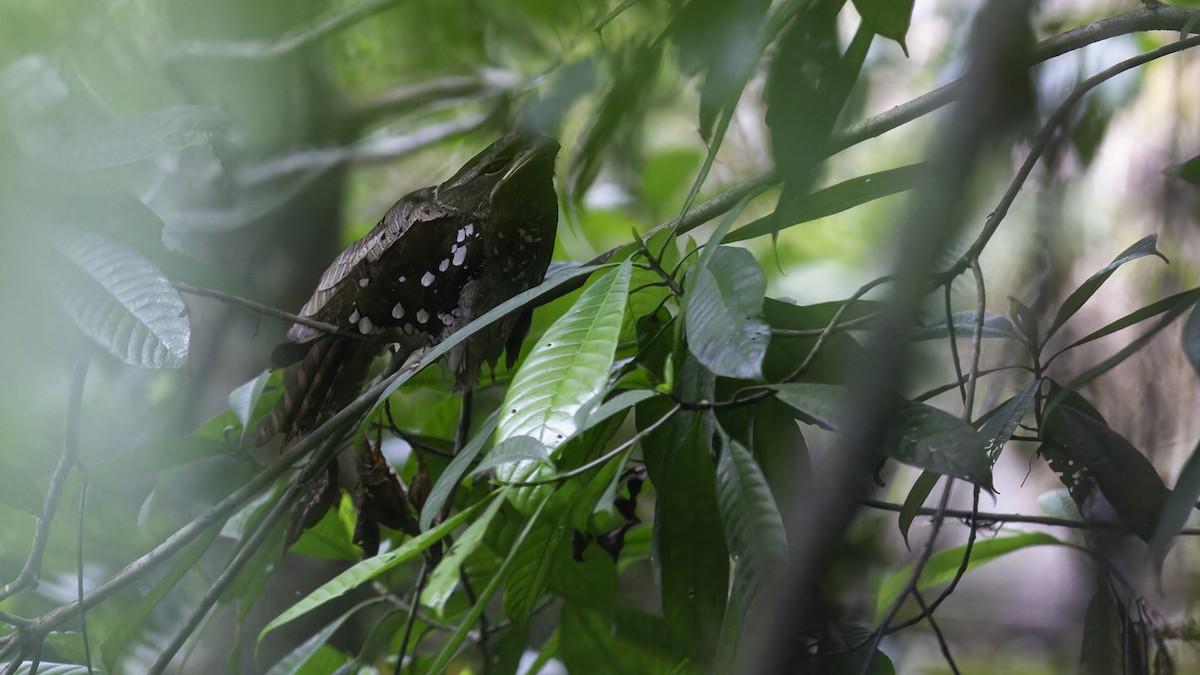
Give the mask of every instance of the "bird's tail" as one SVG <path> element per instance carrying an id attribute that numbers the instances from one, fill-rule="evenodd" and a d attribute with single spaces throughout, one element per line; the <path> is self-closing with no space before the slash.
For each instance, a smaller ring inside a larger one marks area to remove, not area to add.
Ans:
<path id="1" fill-rule="evenodd" d="M 284 433 L 286 445 L 312 431 L 357 396 L 377 351 L 365 341 L 337 335 L 331 335 L 316 339 L 302 359 L 285 368 L 283 394 L 259 430 L 256 444 L 264 445 L 277 434 Z"/>

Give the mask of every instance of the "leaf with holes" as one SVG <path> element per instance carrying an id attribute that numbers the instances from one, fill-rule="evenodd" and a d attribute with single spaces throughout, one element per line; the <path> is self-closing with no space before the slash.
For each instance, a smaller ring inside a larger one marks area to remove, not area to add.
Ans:
<path id="1" fill-rule="evenodd" d="M 715 374 L 733 378 L 762 380 L 762 362 L 769 344 L 770 329 L 762 320 L 763 297 L 767 286 L 763 272 L 750 252 L 740 248 L 719 247 L 708 261 L 703 260 L 690 270 L 687 276 L 685 320 L 689 347 L 698 360 Z"/>
<path id="2" fill-rule="evenodd" d="M 82 332 L 124 362 L 150 368 L 181 368 L 187 363 L 190 340 L 190 329 L 182 299 L 165 276 L 151 263 L 135 253 L 99 235 L 63 228 L 55 232 L 55 245 L 70 265 L 53 265 L 54 275 L 53 292 Z"/>
<path id="3" fill-rule="evenodd" d="M 632 269 L 628 259 L 618 268 L 607 273 L 584 291 L 572 307 L 550 327 L 534 347 L 513 379 L 501 408 L 497 437 L 498 444 L 516 436 L 529 436 L 543 444 L 554 456 L 556 451 L 576 430 L 575 412 L 603 391 L 609 378 L 625 312 Z M 539 462 L 524 460 L 498 467 L 495 478 L 502 483 L 523 482 L 548 471 Z M 527 512 L 534 502 L 535 489 L 521 489 L 513 492 L 510 497 L 514 505 Z"/>
<path id="4" fill-rule="evenodd" d="M 733 599 L 744 619 L 754 608 L 754 598 L 768 580 L 773 568 L 786 559 L 787 547 L 782 519 L 766 479 L 750 452 L 739 443 L 723 435 L 723 446 L 717 469 L 718 504 L 730 554 L 736 562 L 733 587 L 739 595 Z"/>

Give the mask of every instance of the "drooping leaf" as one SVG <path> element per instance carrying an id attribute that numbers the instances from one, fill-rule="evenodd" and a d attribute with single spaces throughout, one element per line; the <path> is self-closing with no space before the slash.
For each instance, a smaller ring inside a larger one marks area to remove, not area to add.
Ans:
<path id="1" fill-rule="evenodd" d="M 540 442 L 553 454 L 576 430 L 575 413 L 586 403 L 602 392 L 609 377 L 624 317 L 632 266 L 627 259 L 622 265 L 599 279 L 583 293 L 573 306 L 549 328 L 529 354 L 505 395 L 497 432 L 498 442 L 516 436 L 529 436 Z M 536 462 L 520 461 L 497 468 L 496 477 L 501 483 L 525 481 L 545 471 Z M 527 488 L 514 491 L 510 498 L 517 507 L 527 512 L 536 500 L 533 495 L 540 490 Z"/>
<path id="2" fill-rule="evenodd" d="M 761 470 L 748 450 L 739 443 L 722 433 L 723 446 L 717 468 L 717 496 L 727 543 L 731 556 L 736 560 L 734 590 L 738 610 L 744 618 L 755 608 L 755 599 L 769 580 L 773 569 L 787 558 L 787 546 L 783 522 L 773 495 Z"/>
<path id="3" fill-rule="evenodd" d="M 1067 468 L 1051 466 L 1063 474 L 1064 484 L 1071 488 L 1068 478 L 1076 479 L 1082 470 L 1092 479 L 1116 512 L 1122 523 L 1145 541 L 1151 541 L 1169 493 L 1152 464 L 1122 436 L 1102 421 L 1065 403 L 1054 407 L 1047 415 L 1043 431 L 1047 441 L 1067 453 L 1074 464 Z"/>
<path id="4" fill-rule="evenodd" d="M 988 490 L 992 490 L 991 465 L 985 445 L 986 439 L 975 429 L 961 419 L 939 409 L 923 404 L 910 404 L 899 409 L 892 420 L 884 447 L 889 456 L 901 462 L 943 475 L 964 478 Z"/>
<path id="5" fill-rule="evenodd" d="M 775 235 L 787 228 L 836 214 L 875 200 L 915 188 L 930 173 L 927 163 L 918 163 L 853 178 L 805 195 L 790 203 L 781 205 L 779 213 L 757 219 L 735 230 L 724 237 L 721 243 L 732 243 L 770 234 Z"/>
<path id="6" fill-rule="evenodd" d="M 1059 540 L 1048 534 L 1037 532 L 1030 532 L 1010 536 L 998 537 L 988 540 L 976 541 L 973 546 L 967 572 L 995 559 L 1016 551 L 1033 546 L 1063 544 Z M 919 592 L 937 585 L 951 581 L 957 575 L 967 548 L 963 545 L 938 552 L 931 556 L 922 571 L 916 587 Z M 880 617 L 892 607 L 912 575 L 912 563 L 885 578 L 878 591 L 875 616 Z"/>
<path id="7" fill-rule="evenodd" d="M 1145 237 L 1132 245 L 1116 257 L 1109 265 L 1095 273 L 1073 291 L 1063 303 L 1046 335 L 1047 340 L 1052 335 L 1086 303 L 1117 268 L 1126 263 L 1142 257 L 1153 255 L 1167 261 L 1166 257 L 1156 250 L 1157 234 Z"/>
<path id="8" fill-rule="evenodd" d="M 179 368 L 186 364 L 190 340 L 190 329 L 182 299 L 166 278 L 149 262 L 132 252 L 98 235 L 60 228 L 54 237 L 55 245 L 69 264 L 55 266 L 53 291 L 82 332 L 124 362 L 150 368 Z"/>
<path id="9" fill-rule="evenodd" d="M 1152 555 L 1160 567 L 1174 539 L 1181 531 L 1196 507 L 1197 499 L 1200 495 L 1200 444 L 1198 444 L 1185 463 L 1174 488 L 1170 493 L 1162 507 L 1160 515 L 1149 543 Z"/>
<path id="10" fill-rule="evenodd" d="M 1107 585 L 1102 585 L 1090 599 L 1085 614 L 1083 640 L 1078 675 L 1125 675 L 1124 642 L 1120 610 L 1111 590 Z"/>
<path id="11" fill-rule="evenodd" d="M 921 508 L 941 477 L 939 474 L 926 470 L 915 481 L 899 513 L 898 520 L 898 527 L 906 546 L 910 546 L 908 536 L 912 524 Z"/>
<path id="12" fill-rule="evenodd" d="M 1119 319 L 1108 324 L 1077 340 L 1061 350 L 1045 363 L 1048 363 L 1060 354 L 1076 347 L 1107 336 L 1158 315 L 1165 314 L 1172 317 L 1177 316 L 1189 306 L 1193 306 L 1200 298 L 1200 289 L 1193 289 L 1160 300 L 1134 311 Z M 1185 354 L 1192 358 L 1188 349 L 1194 349 L 1200 346 L 1189 347 L 1187 342 L 1189 334 L 1189 324 L 1186 324 L 1184 330 L 1184 344 Z"/>
<path id="13" fill-rule="evenodd" d="M 854 6 L 866 25 L 878 35 L 894 40 L 901 45 L 907 56 L 907 48 L 905 44 L 905 38 L 910 23 L 914 0 L 853 0 Z"/>
<path id="14" fill-rule="evenodd" d="M 688 273 L 685 285 L 686 299 L 685 316 L 689 347 L 699 361 L 715 374 L 742 379 L 762 379 L 762 363 L 770 341 L 770 330 L 762 320 L 762 305 L 767 283 L 762 271 L 752 254 L 741 248 L 719 247 L 710 260 L 698 262 Z"/>

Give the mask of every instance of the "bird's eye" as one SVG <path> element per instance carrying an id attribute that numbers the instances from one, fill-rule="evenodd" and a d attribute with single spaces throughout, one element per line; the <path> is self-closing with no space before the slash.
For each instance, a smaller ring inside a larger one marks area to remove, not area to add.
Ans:
<path id="1" fill-rule="evenodd" d="M 482 169 L 482 173 L 492 175 L 499 173 L 507 168 L 509 164 L 509 158 L 505 156 L 499 156 L 488 162 Z"/>

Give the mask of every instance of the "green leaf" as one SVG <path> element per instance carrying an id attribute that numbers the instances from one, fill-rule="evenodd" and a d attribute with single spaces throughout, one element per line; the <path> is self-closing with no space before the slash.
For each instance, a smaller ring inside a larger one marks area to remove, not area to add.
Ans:
<path id="1" fill-rule="evenodd" d="M 1085 614 L 1084 631 L 1078 675 L 1123 675 L 1127 672 L 1124 667 L 1125 659 L 1125 643 L 1123 633 L 1123 622 L 1118 605 L 1111 589 L 1105 584 L 1100 587 L 1090 600 Z"/>
<path id="2" fill-rule="evenodd" d="M 1042 380 L 1035 379 L 1010 399 L 985 415 L 986 421 L 980 426 L 979 431 L 985 442 L 985 447 L 990 463 L 994 465 L 1000 453 L 1024 417 L 1032 409 Z"/>
<path id="3" fill-rule="evenodd" d="M 516 623 L 523 624 L 527 622 L 546 584 L 555 555 L 568 530 L 564 517 L 568 511 L 565 507 L 555 518 L 540 522 L 532 530 L 519 551 L 512 557 L 511 572 L 504 589 L 503 604 L 507 616 Z"/>
<path id="4" fill-rule="evenodd" d="M 566 601 L 600 609 L 611 609 L 615 607 L 620 587 L 616 565 L 606 552 L 595 546 L 587 547 L 578 561 L 572 554 L 572 547 L 564 540 L 557 548 L 546 584 L 548 589 Z"/>
<path id="5" fill-rule="evenodd" d="M 910 404 L 902 408 L 895 414 L 884 446 L 889 456 L 904 463 L 943 475 L 964 478 L 988 490 L 992 489 L 990 463 L 983 436 L 963 420 L 939 409 L 923 404 Z"/>
<path id="6" fill-rule="evenodd" d="M 1044 437 L 1051 443 L 1067 451 L 1073 460 L 1085 468 L 1126 527 L 1146 541 L 1151 541 L 1169 494 L 1153 465 L 1124 438 L 1103 421 L 1065 404 L 1057 405 L 1048 415 L 1044 427 Z M 1079 474 L 1079 467 L 1073 464 L 1071 477 Z"/>
<path id="7" fill-rule="evenodd" d="M 229 405 L 242 425 L 244 438 L 247 430 L 252 428 L 252 422 L 255 418 L 264 391 L 272 375 L 272 371 L 264 370 L 260 375 L 233 390 L 228 397 Z"/>
<path id="8" fill-rule="evenodd" d="M 303 672 L 302 667 L 317 655 L 321 647 L 325 645 L 341 625 L 348 619 L 362 609 L 381 601 L 377 599 L 371 599 L 358 604 L 324 626 L 318 631 L 279 660 L 267 671 L 265 675 L 291 675 Z M 342 665 L 351 659 L 344 657 L 333 664 L 335 668 Z"/>
<path id="9" fill-rule="evenodd" d="M 1069 295 L 1060 308 L 1046 336 L 1047 340 L 1085 304 L 1119 266 L 1142 257 L 1153 255 L 1168 261 L 1156 248 L 1157 234 L 1145 237 L 1132 245 L 1120 254 L 1108 265 L 1094 274 Z"/>
<path id="10" fill-rule="evenodd" d="M 442 539 L 482 507 L 483 501 L 456 514 L 437 526 L 405 542 L 396 549 L 369 559 L 359 562 L 312 592 L 267 624 L 259 634 L 259 642 L 270 631 L 303 615 L 355 589 L 381 574 L 412 558 Z"/>
<path id="11" fill-rule="evenodd" d="M 157 110 L 138 116 L 91 128 L 84 133 L 63 138 L 54 146 L 38 157 L 56 168 L 69 171 L 89 171 L 122 165 L 159 156 L 195 145 L 206 144 L 224 124 L 225 116 L 220 110 L 207 106 L 174 106 Z"/>
<path id="12" fill-rule="evenodd" d="M 850 398 L 847 388 L 837 385 L 803 382 L 766 385 L 775 391 L 778 399 L 795 409 L 801 420 L 828 430 L 837 430 Z"/>
<path id="13" fill-rule="evenodd" d="M 458 651 L 470 631 L 474 630 L 481 616 L 499 587 L 508 577 L 517 555 L 530 533 L 540 521 L 541 516 L 552 495 L 547 495 L 536 508 L 514 542 L 503 562 L 484 588 L 478 595 L 478 599 L 447 641 L 427 671 L 431 673 L 440 673 Z"/>
<path id="14" fill-rule="evenodd" d="M 1194 185 L 1200 185 L 1200 155 L 1178 165 L 1174 165 L 1164 170 L 1164 173 L 1181 179 Z"/>
<path id="15" fill-rule="evenodd" d="M 53 291 L 82 332 L 124 362 L 151 368 L 181 368 L 187 361 L 190 339 L 190 330 L 184 303 L 169 281 L 147 260 L 99 235 L 58 227 L 53 242 L 70 266 L 55 265 Z"/>
<path id="16" fill-rule="evenodd" d="M 1194 305 L 1200 298 L 1200 289 L 1194 289 L 1162 299 L 1135 311 L 1091 333 L 1063 348 L 1045 363 L 1048 363 L 1062 353 L 1079 346 L 1114 333 L 1153 317 L 1165 313 L 1172 317 L 1177 316 L 1188 307 Z M 1186 342 L 1188 328 L 1185 326 L 1184 333 Z M 1189 352 L 1185 341 L 1185 355 Z"/>
<path id="17" fill-rule="evenodd" d="M 1063 544 L 1059 540 L 1045 533 L 1032 532 L 978 541 L 973 545 L 967 571 L 1015 551 L 1033 546 Z M 965 555 L 966 547 L 962 545 L 939 552 L 931 556 L 922 571 L 917 584 L 917 590 L 922 591 L 950 581 L 955 577 Z M 909 564 L 885 578 L 878 591 L 876 606 L 876 616 L 881 617 L 894 605 L 899 594 L 908 583 L 913 571 L 913 565 Z"/>
<path id="18" fill-rule="evenodd" d="M 762 320 L 762 309 L 766 283 L 762 270 L 750 252 L 740 248 L 718 247 L 710 259 L 704 258 L 689 271 L 686 281 L 686 302 L 685 317 L 689 348 L 706 368 L 719 375 L 743 379 L 762 379 L 762 362 L 769 344 L 770 330 Z"/>
<path id="19" fill-rule="evenodd" d="M 716 471 L 712 458 L 713 430 L 702 413 L 691 411 L 677 414 L 648 435 L 641 445 L 648 474 L 655 491 L 652 562 L 654 566 L 665 620 L 689 638 L 693 652 L 703 654 L 713 649 L 725 614 L 729 583 L 730 563 L 717 496 Z M 689 357 L 681 370 L 678 393 L 683 399 L 694 400 L 712 396 L 712 376 Z M 671 408 L 669 401 L 655 399 L 638 406 L 637 427 L 643 430 Z"/>
<path id="20" fill-rule="evenodd" d="M 514 436 L 506 439 L 494 447 L 478 465 L 471 471 L 471 475 L 476 475 L 498 467 L 519 462 L 534 463 L 553 469 L 554 465 L 550 458 L 548 449 L 539 441 L 528 436 Z"/>
<path id="21" fill-rule="evenodd" d="M 1200 495 L 1200 443 L 1194 449 L 1185 464 L 1173 489 L 1163 504 L 1157 525 L 1149 542 L 1152 555 L 1160 567 L 1174 539 L 1180 532 L 1195 509 L 1197 500 Z"/>
<path id="22" fill-rule="evenodd" d="M 934 487 L 940 478 L 939 474 L 927 470 L 922 472 L 913 485 L 899 513 L 898 520 L 898 527 L 906 546 L 911 547 L 907 537 L 913 521 Z"/>
<path id="23" fill-rule="evenodd" d="M 1200 375 L 1200 304 L 1196 304 L 1188 318 L 1182 333 L 1182 341 L 1184 354 L 1195 371 Z"/>
<path id="24" fill-rule="evenodd" d="M 744 225 L 725 236 L 720 242 L 728 244 L 770 234 L 774 235 L 790 227 L 836 214 L 866 203 L 915 188 L 930 172 L 928 163 L 917 163 L 853 178 L 805 195 L 789 204 L 783 205 L 780 214 L 762 217 Z"/>
<path id="25" fill-rule="evenodd" d="M 727 544 L 731 555 L 736 562 L 734 588 L 737 607 L 743 619 L 755 609 L 754 600 L 769 580 L 773 569 L 787 558 L 787 546 L 782 519 L 768 484 L 753 456 L 738 442 L 726 436 L 722 433 L 723 446 L 717 469 L 717 497 Z"/>
<path id="26" fill-rule="evenodd" d="M 658 673 L 676 675 L 702 672 L 681 656 L 677 627 L 660 617 L 620 608 L 613 612 L 593 609 L 572 601 L 563 604 L 559 621 L 560 638 L 559 655 L 569 672 L 593 675 L 625 675 L 633 673 Z"/>
<path id="27" fill-rule="evenodd" d="M 615 415 L 627 413 L 629 409 L 644 401 L 659 395 L 656 391 L 643 389 L 621 392 L 607 401 L 599 402 L 604 396 L 597 396 L 580 408 L 576 415 L 576 435 L 597 425 Z"/>
<path id="28" fill-rule="evenodd" d="M 66 664 L 42 661 L 38 663 L 36 673 L 39 675 L 93 675 L 94 671 L 90 671 L 88 667 L 84 665 Z M 25 661 L 18 665 L 13 675 L 30 675 L 35 672 L 33 671 L 34 662 L 30 661 Z"/>
<path id="29" fill-rule="evenodd" d="M 493 434 L 499 420 L 499 409 L 488 417 L 465 447 L 456 455 L 434 484 L 422 508 L 419 521 L 420 528 L 425 531 L 430 528 L 433 518 L 439 514 L 454 488 L 463 478 L 476 457 Z"/>
<path id="30" fill-rule="evenodd" d="M 572 307 L 549 328 L 531 351 L 506 392 L 497 432 L 498 443 L 515 436 L 530 436 L 546 446 L 552 454 L 576 431 L 575 413 L 585 404 L 603 391 L 609 378 L 624 316 L 632 267 L 627 259 L 619 268 L 606 274 L 584 291 Z M 497 468 L 496 477 L 500 483 L 525 481 L 544 472 L 536 462 L 520 461 Z M 516 506 L 528 513 L 540 489 L 515 490 L 509 497 Z"/>
<path id="31" fill-rule="evenodd" d="M 990 313 L 985 313 L 983 324 L 982 337 L 987 338 L 1020 339 L 1020 336 L 1005 315 Z M 958 337 L 974 337 L 977 325 L 977 313 L 971 310 L 952 313 L 952 323 L 954 335 Z M 912 339 L 917 340 L 939 339 L 947 337 L 950 332 L 945 321 L 915 330 Z"/>
<path id="32" fill-rule="evenodd" d="M 442 616 L 445 604 L 459 584 L 460 578 L 460 569 L 467 559 L 478 547 L 489 526 L 506 500 L 495 497 L 484 512 L 470 524 L 462 534 L 456 539 L 448 552 L 431 574 L 425 588 L 421 592 L 420 604 L 433 610 L 437 616 Z"/>
<path id="33" fill-rule="evenodd" d="M 908 30 L 915 0 L 853 0 L 853 4 L 866 25 L 878 35 L 894 40 L 901 45 L 907 56 L 907 48 L 905 44 L 905 37 Z"/>

